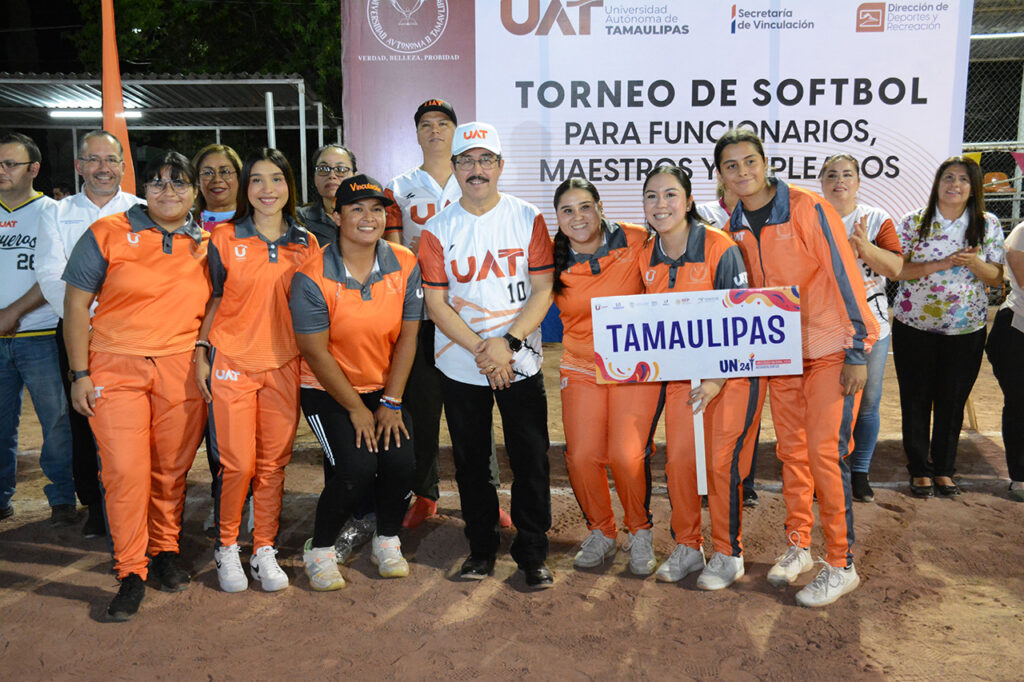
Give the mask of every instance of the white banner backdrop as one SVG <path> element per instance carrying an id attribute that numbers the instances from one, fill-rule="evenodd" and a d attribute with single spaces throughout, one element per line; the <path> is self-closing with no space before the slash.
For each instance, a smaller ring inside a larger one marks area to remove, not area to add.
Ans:
<path id="1" fill-rule="evenodd" d="M 420 162 L 411 116 L 418 102 L 433 97 L 450 98 L 463 122 L 473 117 L 496 125 L 507 156 L 501 189 L 539 205 L 554 226 L 551 198 L 556 185 L 569 176 L 585 176 L 599 186 L 609 218 L 642 222 L 640 187 L 644 173 L 659 162 L 674 162 L 690 170 L 698 202 L 714 199 L 713 142 L 731 126 L 755 129 L 765 141 L 771 167 L 783 180 L 816 190 L 822 161 L 833 152 L 849 152 L 862 161 L 861 202 L 886 208 L 895 218 L 924 204 L 937 164 L 961 148 L 972 1 L 891 3 L 850 0 L 754 0 L 747 2 L 679 0 L 515 0 L 457 1 L 352 0 L 344 4 L 345 138 L 360 158 L 360 167 L 384 180 Z"/>
<path id="2" fill-rule="evenodd" d="M 802 373 L 802 356 L 799 293 L 796 287 L 700 291 L 593 298 L 591 302 L 595 359 L 598 383 L 646 382 L 798 374 Z"/>

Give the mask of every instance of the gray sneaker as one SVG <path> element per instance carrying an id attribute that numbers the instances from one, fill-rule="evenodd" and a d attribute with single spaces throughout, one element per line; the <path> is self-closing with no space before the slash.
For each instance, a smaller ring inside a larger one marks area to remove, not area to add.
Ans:
<path id="1" fill-rule="evenodd" d="M 853 565 L 845 568 L 836 568 L 826 563 L 815 579 L 796 594 L 796 600 L 799 605 L 806 607 L 818 607 L 825 606 L 834 602 L 842 596 L 854 590 L 859 584 L 860 580 Z"/>
<path id="2" fill-rule="evenodd" d="M 628 540 L 624 548 L 630 552 L 630 570 L 634 575 L 647 576 L 653 572 L 657 564 L 653 546 L 653 532 L 649 529 L 641 529 L 634 534 L 630 533 Z"/>
<path id="3" fill-rule="evenodd" d="M 368 515 L 362 519 L 350 518 L 342 528 L 334 544 L 336 555 L 337 563 L 345 564 L 351 559 L 356 551 L 371 540 L 376 530 L 376 515 Z"/>
<path id="4" fill-rule="evenodd" d="M 702 550 L 692 548 L 682 544 L 677 544 L 676 548 L 669 557 L 658 567 L 656 576 L 659 581 L 670 582 L 678 582 L 688 575 L 705 567 L 705 559 Z"/>
<path id="5" fill-rule="evenodd" d="M 784 587 L 792 584 L 799 575 L 811 569 L 813 564 L 809 549 L 801 548 L 795 544 L 791 544 L 785 553 L 779 557 L 767 574 L 767 581 L 775 587 Z"/>
<path id="6" fill-rule="evenodd" d="M 583 542 L 580 549 L 574 557 L 574 567 L 579 568 L 593 568 L 603 565 L 605 561 L 616 554 L 617 548 L 615 539 L 609 538 L 600 530 L 594 530 Z"/>
<path id="7" fill-rule="evenodd" d="M 697 580 L 697 587 L 704 590 L 717 590 L 727 588 L 743 575 L 745 571 L 742 557 L 733 557 L 717 551 L 709 561 Z"/>

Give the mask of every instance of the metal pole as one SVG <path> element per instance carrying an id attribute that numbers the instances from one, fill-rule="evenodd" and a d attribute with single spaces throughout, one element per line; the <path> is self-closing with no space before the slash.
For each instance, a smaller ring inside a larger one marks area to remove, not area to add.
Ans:
<path id="1" fill-rule="evenodd" d="M 73 148 L 73 158 L 77 159 L 78 149 L 79 145 L 78 143 L 77 130 L 73 125 L 71 129 Z M 80 182 L 81 178 L 78 173 L 73 164 L 72 168 L 74 177 L 75 188 L 76 194 L 80 189 Z"/>
<path id="2" fill-rule="evenodd" d="M 1013 174 L 1015 178 L 1013 182 L 1014 194 L 1014 198 L 1012 202 L 1011 211 L 1012 221 L 1011 225 L 1015 225 L 1019 222 L 1021 214 L 1021 199 L 1022 183 L 1019 175 L 1014 168 Z M 1024 67 L 1021 70 L 1021 78 L 1019 104 L 1017 142 L 1024 140 L 1024 109 L 1020 108 L 1024 106 Z"/>
<path id="3" fill-rule="evenodd" d="M 318 149 L 324 145 L 323 114 L 323 106 L 321 102 L 316 102 L 317 119 Z"/>
<path id="4" fill-rule="evenodd" d="M 221 133 L 220 128 L 216 128 L 215 131 L 215 140 L 216 144 L 221 144 Z"/>
<path id="5" fill-rule="evenodd" d="M 339 145 L 343 144 L 342 135 L 342 130 L 341 126 L 337 126 L 336 129 L 336 141 Z"/>
<path id="6" fill-rule="evenodd" d="M 300 81 L 297 86 L 298 93 L 299 121 L 299 133 L 300 137 L 299 142 L 301 176 L 302 180 L 301 184 L 302 204 L 307 203 L 308 183 L 307 152 L 306 146 L 307 142 L 306 120 L 305 97 L 305 90 L 304 81 Z"/>
<path id="7" fill-rule="evenodd" d="M 265 96 L 267 131 L 268 147 L 272 148 L 276 148 L 276 142 L 273 93 L 270 91 L 266 91 Z"/>

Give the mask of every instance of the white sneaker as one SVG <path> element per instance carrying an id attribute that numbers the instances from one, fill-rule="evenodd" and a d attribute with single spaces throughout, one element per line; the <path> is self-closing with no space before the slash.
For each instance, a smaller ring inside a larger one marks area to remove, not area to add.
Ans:
<path id="1" fill-rule="evenodd" d="M 779 556 L 767 575 L 767 579 L 770 584 L 777 587 L 784 587 L 792 584 L 799 575 L 811 569 L 812 561 L 809 549 L 801 548 L 793 543 L 783 555 Z"/>
<path id="2" fill-rule="evenodd" d="M 653 572 L 657 563 L 653 547 L 653 532 L 649 529 L 642 529 L 630 534 L 623 548 L 630 552 L 630 570 L 634 575 L 647 576 Z"/>
<path id="3" fill-rule="evenodd" d="M 371 559 L 372 563 L 378 566 L 380 576 L 385 578 L 406 577 L 409 573 L 409 566 L 401 552 L 401 544 L 398 536 L 379 536 L 375 534 L 372 539 L 372 550 Z"/>
<path id="4" fill-rule="evenodd" d="M 312 539 L 308 539 L 304 546 L 303 559 L 306 572 L 310 580 L 312 589 L 316 591 L 329 591 L 344 588 L 346 584 L 337 567 L 335 551 L 333 546 L 317 548 L 312 548 Z"/>
<path id="5" fill-rule="evenodd" d="M 743 558 L 730 556 L 720 552 L 715 552 L 698 578 L 696 583 L 698 588 L 706 590 L 717 590 L 727 588 L 745 574 Z"/>
<path id="6" fill-rule="evenodd" d="M 676 548 L 669 557 L 658 567 L 656 577 L 659 581 L 672 582 L 678 582 L 691 573 L 702 569 L 706 566 L 703 551 L 681 544 L 677 544 Z"/>
<path id="7" fill-rule="evenodd" d="M 247 589 L 248 583 L 244 570 L 240 561 L 238 543 L 225 547 L 220 547 L 215 550 L 214 556 L 217 569 L 217 575 L 220 588 L 225 592 L 232 593 L 243 591 Z"/>
<path id="8" fill-rule="evenodd" d="M 580 549 L 574 557 L 574 567 L 579 568 L 593 568 L 602 565 L 606 559 L 613 557 L 617 551 L 616 539 L 608 538 L 601 530 L 594 530 L 583 542 Z"/>
<path id="9" fill-rule="evenodd" d="M 860 580 L 853 565 L 845 568 L 836 568 L 826 563 L 815 579 L 796 594 L 796 600 L 799 605 L 806 607 L 821 607 L 832 603 L 844 595 L 854 590 L 859 584 Z"/>
<path id="10" fill-rule="evenodd" d="M 280 567 L 276 559 L 277 550 L 268 544 L 257 549 L 250 559 L 250 571 L 253 579 L 260 582 L 263 590 L 270 592 L 285 589 L 289 584 L 288 576 Z"/>

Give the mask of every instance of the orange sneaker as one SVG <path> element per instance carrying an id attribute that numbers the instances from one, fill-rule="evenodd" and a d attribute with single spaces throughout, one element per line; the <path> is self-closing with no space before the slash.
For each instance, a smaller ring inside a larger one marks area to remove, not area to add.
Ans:
<path id="1" fill-rule="evenodd" d="M 513 524 L 512 520 L 508 512 L 507 512 L 502 508 L 499 507 L 499 526 L 502 528 L 512 528 Z"/>
<path id="2" fill-rule="evenodd" d="M 437 502 L 428 498 L 417 496 L 413 504 L 412 504 L 403 518 L 402 527 L 410 529 L 414 529 L 420 525 L 423 521 L 436 515 L 437 507 Z"/>

